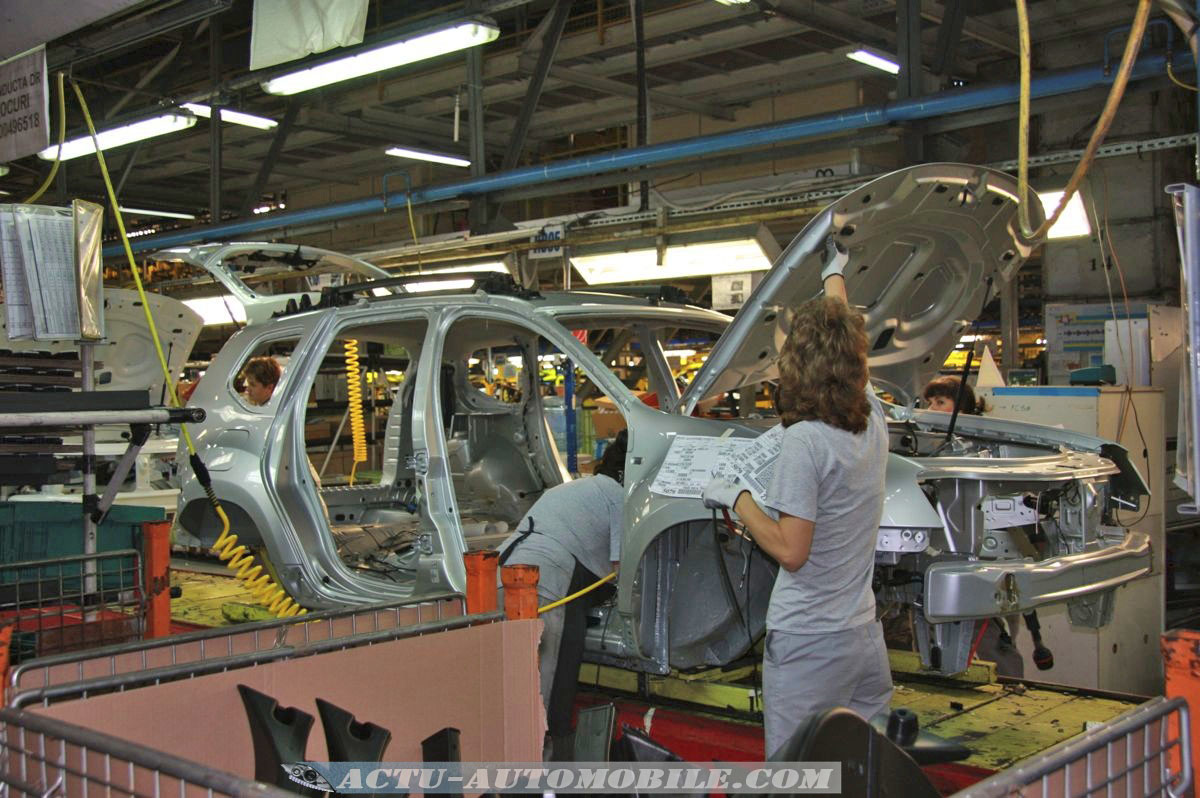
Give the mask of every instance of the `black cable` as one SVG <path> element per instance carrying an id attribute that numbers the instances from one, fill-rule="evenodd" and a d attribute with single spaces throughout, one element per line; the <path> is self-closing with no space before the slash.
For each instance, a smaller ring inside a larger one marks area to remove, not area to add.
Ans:
<path id="1" fill-rule="evenodd" d="M 748 638 L 751 639 L 749 628 L 748 618 L 743 617 L 742 609 L 739 604 L 729 576 L 722 550 L 720 536 L 720 530 L 717 519 L 717 509 L 712 510 L 712 524 L 714 536 L 714 550 L 725 596 L 739 623 L 743 628 Z"/>
<path id="2" fill-rule="evenodd" d="M 972 335 L 971 345 L 965 361 L 958 391 L 945 439 L 945 444 L 950 444 L 958 417 L 961 411 L 967 388 L 967 383 L 974 354 L 977 336 L 978 318 L 971 324 Z M 993 277 L 989 276 L 986 281 L 984 300 L 981 306 L 980 313 L 986 307 L 990 299 L 990 294 L 993 283 Z M 975 408 L 971 408 L 970 412 L 974 412 Z"/>

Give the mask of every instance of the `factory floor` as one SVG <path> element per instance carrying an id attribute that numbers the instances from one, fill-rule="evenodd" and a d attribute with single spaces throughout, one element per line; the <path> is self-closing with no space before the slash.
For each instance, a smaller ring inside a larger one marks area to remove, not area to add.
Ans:
<path id="1" fill-rule="evenodd" d="M 216 559 L 171 557 L 171 588 L 179 588 L 181 595 L 171 600 L 171 614 L 173 631 L 176 626 L 188 629 L 222 626 L 245 620 L 257 620 L 261 618 L 245 617 L 248 610 L 242 610 L 255 605 L 250 592 Z"/>

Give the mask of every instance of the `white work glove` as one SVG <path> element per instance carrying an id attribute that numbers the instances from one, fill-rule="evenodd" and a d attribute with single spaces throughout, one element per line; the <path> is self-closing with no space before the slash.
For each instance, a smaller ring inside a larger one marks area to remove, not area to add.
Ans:
<path id="1" fill-rule="evenodd" d="M 848 253 L 844 246 L 834 240 L 833 235 L 826 240 L 825 265 L 820 275 L 822 283 L 828 278 L 835 275 L 844 276 L 844 269 L 849 261 Z"/>
<path id="2" fill-rule="evenodd" d="M 747 491 L 747 488 L 721 477 L 714 477 L 703 490 L 702 499 L 705 507 L 711 509 L 732 509 L 742 493 Z"/>

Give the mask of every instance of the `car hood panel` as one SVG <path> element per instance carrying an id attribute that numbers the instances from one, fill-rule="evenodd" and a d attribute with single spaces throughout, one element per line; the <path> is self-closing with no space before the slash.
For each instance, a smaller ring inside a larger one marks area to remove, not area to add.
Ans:
<path id="1" fill-rule="evenodd" d="M 1017 236 L 1016 180 L 1005 174 L 985 167 L 957 164 L 923 164 L 888 174 L 856 189 L 818 214 L 788 246 L 717 344 L 680 403 L 686 414 L 701 400 L 745 385 L 777 378 L 776 357 L 788 331 L 790 309 L 821 293 L 820 275 L 830 242 L 835 241 L 850 257 L 844 273 L 851 304 L 862 309 L 866 322 L 872 379 L 911 395 L 918 393 L 983 306 L 989 277 L 998 285 L 1013 276 L 1030 250 Z M 1030 207 L 1035 224 L 1040 220 L 1040 208 Z"/>

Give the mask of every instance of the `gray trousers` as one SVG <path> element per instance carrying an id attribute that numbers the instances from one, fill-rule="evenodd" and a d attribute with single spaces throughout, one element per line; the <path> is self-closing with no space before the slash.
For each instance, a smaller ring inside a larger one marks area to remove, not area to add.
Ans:
<path id="1" fill-rule="evenodd" d="M 835 707 L 847 707 L 867 719 L 889 708 L 893 687 L 881 623 L 872 622 L 852 629 L 826 633 L 798 635 L 773 630 L 768 633 L 765 650 L 763 676 L 764 697 L 765 747 L 768 758 L 776 752 L 812 714 Z"/>

